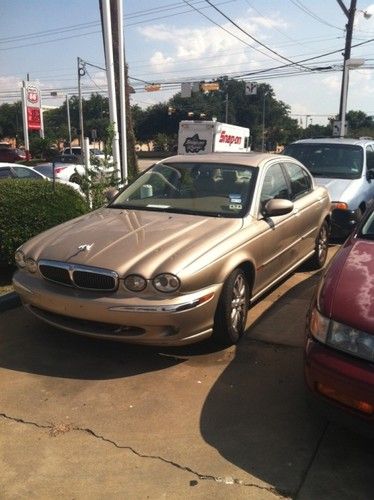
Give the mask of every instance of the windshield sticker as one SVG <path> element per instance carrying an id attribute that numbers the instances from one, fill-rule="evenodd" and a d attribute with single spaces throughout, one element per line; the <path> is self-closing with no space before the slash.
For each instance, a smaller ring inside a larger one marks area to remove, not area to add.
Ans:
<path id="1" fill-rule="evenodd" d="M 241 210 L 242 208 L 242 204 L 230 204 L 229 207 L 230 210 Z"/>
<path id="2" fill-rule="evenodd" d="M 241 195 L 239 194 L 229 194 L 230 203 L 235 203 L 241 204 L 242 202 Z"/>

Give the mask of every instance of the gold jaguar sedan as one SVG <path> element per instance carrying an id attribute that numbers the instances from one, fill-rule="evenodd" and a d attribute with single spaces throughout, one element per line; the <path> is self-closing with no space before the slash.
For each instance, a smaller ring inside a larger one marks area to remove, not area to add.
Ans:
<path id="1" fill-rule="evenodd" d="M 330 221 L 330 198 L 325 188 L 316 186 L 306 168 L 296 160 L 286 156 L 259 153 L 237 154 L 227 153 L 171 157 L 156 163 L 119 194 L 105 207 L 48 230 L 28 241 L 17 250 L 15 257 L 19 269 L 14 276 L 14 286 L 27 309 L 43 321 L 73 333 L 128 342 L 155 345 L 179 345 L 196 342 L 209 337 L 224 345 L 234 344 L 244 333 L 249 305 L 308 258 L 317 267 L 323 266 L 327 256 Z"/>

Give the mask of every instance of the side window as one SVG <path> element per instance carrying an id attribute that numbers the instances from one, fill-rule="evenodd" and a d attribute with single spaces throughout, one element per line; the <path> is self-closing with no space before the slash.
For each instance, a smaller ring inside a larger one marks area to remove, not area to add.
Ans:
<path id="1" fill-rule="evenodd" d="M 13 167 L 14 169 L 15 175 L 16 173 L 17 178 L 28 179 L 40 179 L 41 177 L 40 175 L 33 171 L 33 170 L 21 167 Z"/>
<path id="2" fill-rule="evenodd" d="M 373 146 L 369 145 L 366 149 L 366 158 L 367 170 L 370 171 L 374 171 L 374 150 Z"/>
<path id="3" fill-rule="evenodd" d="M 294 200 L 304 195 L 310 191 L 312 187 L 312 183 L 310 178 L 308 174 L 299 165 L 292 163 L 289 162 L 285 163 L 286 169 L 290 179 L 291 191 L 291 200 Z"/>
<path id="4" fill-rule="evenodd" d="M 12 178 L 13 176 L 10 168 L 8 167 L 3 167 L 5 168 L 0 168 L 0 179 L 8 178 Z"/>
<path id="5" fill-rule="evenodd" d="M 266 173 L 261 192 L 260 201 L 262 210 L 268 201 L 275 198 L 280 199 L 289 199 L 289 195 L 288 186 L 282 168 L 280 164 L 270 166 Z"/>

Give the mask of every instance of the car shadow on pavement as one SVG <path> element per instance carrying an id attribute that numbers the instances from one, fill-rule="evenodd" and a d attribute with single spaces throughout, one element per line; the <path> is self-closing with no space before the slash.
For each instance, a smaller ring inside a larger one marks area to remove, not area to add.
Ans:
<path id="1" fill-rule="evenodd" d="M 108 341 L 103 341 L 79 336 L 61 331 L 40 321 L 33 317 L 21 307 L 0 314 L 0 367 L 16 371 L 72 379 L 102 380 L 107 379 L 133 376 L 138 374 L 167 369 L 185 360 L 172 356 L 163 356 L 159 354 L 159 349 Z"/>
<path id="2" fill-rule="evenodd" d="M 227 460 L 253 477 L 251 482 L 263 487 L 271 486 L 281 495 L 307 499 L 334 498 L 367 498 L 368 485 L 373 486 L 372 470 L 374 470 L 374 458 L 373 451 L 364 439 L 327 422 L 324 418 L 312 414 L 306 400 L 303 376 L 303 347 L 305 331 L 305 316 L 309 302 L 318 280 L 318 275 L 314 275 L 292 288 L 278 300 L 251 325 L 237 347 L 235 356 L 211 389 L 202 408 L 200 423 L 201 434 L 207 443 L 213 447 Z M 340 462 L 344 471 L 350 468 L 346 465 L 350 455 L 345 452 L 350 448 L 352 455 L 356 454 L 356 462 L 350 469 L 351 475 L 350 481 L 358 488 L 354 496 L 349 488 L 351 496 L 346 496 L 343 489 L 347 476 L 341 478 L 342 486 L 335 478 L 330 485 L 327 479 L 319 489 L 319 495 L 301 495 L 309 471 L 315 466 L 314 459 L 333 430 L 338 436 L 326 453 L 334 464 L 333 470 L 337 471 L 336 462 Z M 363 462 L 372 460 L 372 467 L 360 467 L 361 453 Z M 333 488 L 342 490 L 340 496 L 335 496 Z"/>

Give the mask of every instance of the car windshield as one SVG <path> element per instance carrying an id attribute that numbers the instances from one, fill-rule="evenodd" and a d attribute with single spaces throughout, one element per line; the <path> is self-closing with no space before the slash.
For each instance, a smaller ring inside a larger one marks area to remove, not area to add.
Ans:
<path id="1" fill-rule="evenodd" d="M 227 164 L 204 163 L 194 162 L 183 163 L 156 164 L 148 170 L 118 196 L 108 207 L 113 208 L 122 208 L 183 213 L 221 217 L 243 217 L 248 207 L 253 189 L 256 168 Z"/>
<path id="2" fill-rule="evenodd" d="M 361 238 L 370 239 L 374 239 L 374 210 L 372 210 L 370 214 L 364 223 L 359 234 Z"/>
<path id="3" fill-rule="evenodd" d="M 318 143 L 314 144 L 308 143 L 295 143 L 287 146 L 284 151 L 284 154 L 294 157 L 306 166 L 314 177 L 320 177 L 346 179 L 355 179 L 361 177 L 363 165 L 363 148 L 355 145 Z"/>

